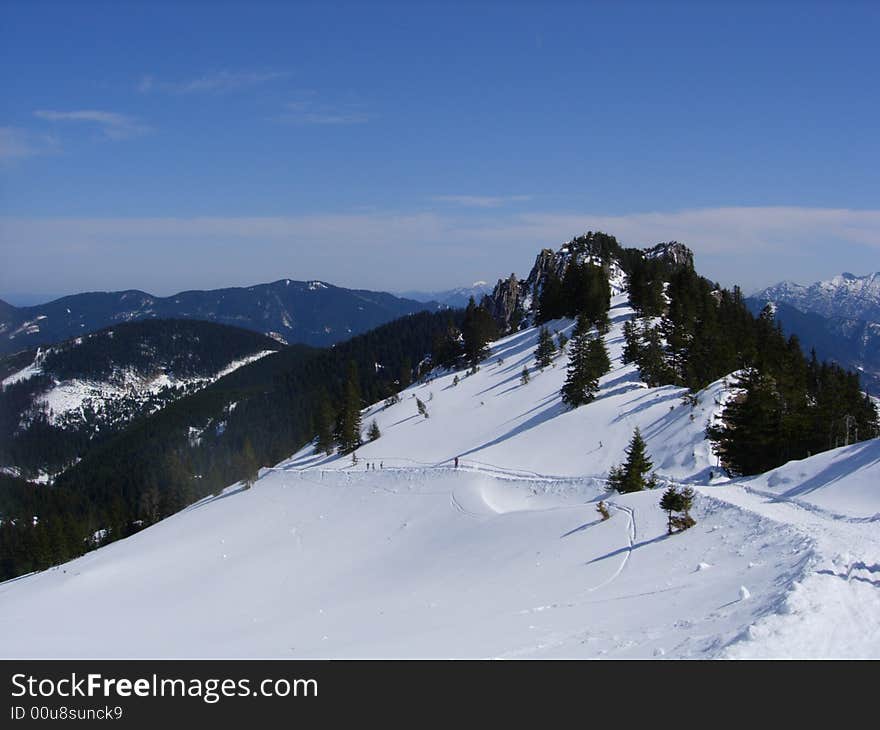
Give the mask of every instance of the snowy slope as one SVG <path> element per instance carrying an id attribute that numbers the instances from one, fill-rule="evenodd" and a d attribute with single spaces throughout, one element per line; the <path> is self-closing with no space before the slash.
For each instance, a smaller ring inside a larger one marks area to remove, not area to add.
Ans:
<path id="1" fill-rule="evenodd" d="M 614 364 L 595 403 L 564 413 L 558 402 L 566 358 L 520 385 L 522 365 L 532 366 L 536 332 L 520 332 L 493 344 L 492 357 L 472 376 L 450 373 L 406 390 L 397 405 L 376 404 L 366 411 L 364 426 L 375 418 L 383 436 L 358 450 L 358 458 L 314 455 L 310 446 L 270 470 L 249 491 L 233 487 L 126 539 L 59 567 L 0 585 L 2 656 L 517 657 L 880 657 L 880 492 L 880 441 L 861 444 L 788 464 L 760 477 L 732 481 L 720 476 L 703 433 L 729 393 L 722 380 L 706 389 L 692 408 L 677 388 L 646 389 L 632 367 L 619 364 L 622 323 L 630 313 L 623 299 L 615 297 L 608 343 Z M 602 487 L 607 468 L 620 460 L 634 426 L 641 427 L 659 475 L 697 487 L 694 529 L 667 537 L 658 491 L 610 496 Z M 611 518 L 603 523 L 595 509 L 600 498 L 610 504 Z M 430 418 L 419 416 L 414 395 L 426 403 Z"/>
<path id="2" fill-rule="evenodd" d="M 705 429 L 728 395 L 721 380 L 699 394 L 695 408 L 682 400 L 688 390 L 671 386 L 649 389 L 640 380 L 635 365 L 622 365 L 623 323 L 633 315 L 622 294 L 612 298 L 611 329 L 606 339 L 613 370 L 600 380 L 600 393 L 595 403 L 569 412 L 558 398 L 566 373 L 567 354 L 558 355 L 553 367 L 541 371 L 535 368 L 534 353 L 537 343 L 537 329 L 528 329 L 494 343 L 491 356 L 474 376 L 451 372 L 425 384 L 416 384 L 401 393 L 401 402 L 386 409 L 381 402 L 366 410 L 363 417 L 365 427 L 375 419 L 383 436 L 358 450 L 357 459 L 401 466 L 448 464 L 458 455 L 461 464 L 564 476 L 585 474 L 604 477 L 611 466 L 619 462 L 635 427 L 640 425 L 659 474 L 677 479 L 705 477 L 717 462 L 705 438 Z M 350 465 L 351 457 L 321 457 L 307 447 L 288 463 L 297 467 L 341 468 Z M 571 334 L 574 322 L 562 319 L 548 326 Z M 430 418 L 424 419 L 417 411 L 416 397 L 425 403 Z M 519 379 L 524 365 L 530 369 L 530 383 L 521 386 Z"/>
<path id="3" fill-rule="evenodd" d="M 43 574 L 0 585 L 5 656 L 177 656 L 366 657 L 711 656 L 776 601 L 778 576 L 796 576 L 808 555 L 801 537 L 789 530 L 774 530 L 739 510 L 709 501 L 699 509 L 700 525 L 688 534 L 668 539 L 654 493 L 614 499 L 618 506 L 609 522 L 599 522 L 593 501 L 599 494 L 593 485 L 507 480 L 472 472 L 405 470 L 381 475 L 272 472 L 248 491 L 208 500 L 139 534 Z M 748 584 L 752 600 L 738 600 L 742 584 Z"/>

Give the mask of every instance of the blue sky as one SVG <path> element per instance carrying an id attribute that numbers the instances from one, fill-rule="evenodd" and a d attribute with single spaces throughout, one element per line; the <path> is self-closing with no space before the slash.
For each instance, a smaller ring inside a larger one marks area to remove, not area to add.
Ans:
<path id="1" fill-rule="evenodd" d="M 83 290 L 139 288 L 160 294 L 292 277 L 389 290 L 445 288 L 528 270 L 536 253 L 591 228 L 608 230 L 629 246 L 677 238 L 694 248 L 699 271 L 726 284 L 740 283 L 747 291 L 783 279 L 809 281 L 847 270 L 860 274 L 880 268 L 880 143 L 877 135 L 880 3 L 356 3 L 65 3 L 3 2 L 0 34 L 0 297 L 16 303 Z"/>

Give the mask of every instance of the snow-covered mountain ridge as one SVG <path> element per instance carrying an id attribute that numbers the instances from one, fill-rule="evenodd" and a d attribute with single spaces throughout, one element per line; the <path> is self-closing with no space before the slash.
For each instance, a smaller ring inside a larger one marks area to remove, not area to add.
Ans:
<path id="1" fill-rule="evenodd" d="M 1 358 L 0 407 L 5 411 L 0 423 L 0 465 L 9 473 L 46 481 L 83 457 L 89 448 L 138 418 L 145 417 L 239 369 L 278 351 L 282 347 L 268 337 L 252 332 L 206 322 L 174 320 L 157 320 L 122 324 L 32 352 Z"/>
<path id="2" fill-rule="evenodd" d="M 757 314 L 767 303 L 773 307 L 775 316 L 787 333 L 797 335 L 805 350 L 815 349 L 820 358 L 836 361 L 845 367 L 859 372 L 865 388 L 875 392 L 880 388 L 880 272 L 861 276 L 845 273 L 805 287 L 791 282 L 783 282 L 760 291 L 748 300 L 750 309 Z"/>
<path id="3" fill-rule="evenodd" d="M 793 282 L 782 282 L 755 293 L 753 297 L 764 301 L 781 302 L 791 305 L 803 312 L 814 312 L 827 317 L 842 318 L 880 322 L 880 272 L 859 276 L 845 272 L 828 280 L 818 281 L 808 286 L 804 286 Z"/>
<path id="4" fill-rule="evenodd" d="M 880 656 L 880 493 L 880 442 L 876 439 L 793 462 L 763 475 L 730 481 L 719 470 L 704 431 L 733 392 L 724 378 L 687 400 L 681 387 L 646 388 L 634 366 L 621 364 L 622 325 L 632 314 L 624 295 L 613 297 L 607 342 L 612 364 L 595 401 L 572 411 L 562 408 L 558 394 L 565 375 L 565 354 L 541 372 L 533 364 L 537 332 L 527 328 L 496 341 L 477 372 L 442 372 L 403 391 L 397 403 L 376 402 L 364 411 L 364 426 L 375 420 L 382 435 L 350 456 L 317 454 L 312 444 L 267 470 L 249 491 L 236 484 L 129 538 L 47 571 L 0 585 L 5 617 L 18 628 L 0 650 L 6 656 L 527 657 L 741 657 Z M 659 490 L 617 496 L 603 489 L 609 466 L 620 462 L 632 429 L 640 427 L 661 482 L 690 483 L 698 491 L 695 528 L 667 537 Z M 611 519 L 602 522 L 595 507 L 600 499 L 609 504 Z M 550 328 L 567 332 L 572 322 L 559 319 Z M 532 372 L 527 384 L 519 380 L 524 365 Z M 427 418 L 419 412 L 416 398 L 426 404 Z"/>

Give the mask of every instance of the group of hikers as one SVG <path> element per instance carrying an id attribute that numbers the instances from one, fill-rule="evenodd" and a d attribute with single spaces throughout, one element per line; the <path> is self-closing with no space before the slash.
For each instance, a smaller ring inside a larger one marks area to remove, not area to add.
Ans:
<path id="1" fill-rule="evenodd" d="M 376 462 L 366 462 L 366 471 L 376 470 L 377 468 Z M 352 452 L 352 465 L 356 465 L 358 461 L 356 454 L 356 452 Z M 454 468 L 459 469 L 459 458 L 457 455 L 454 459 Z M 380 470 L 384 469 L 384 462 L 380 461 L 378 465 L 378 469 Z"/>

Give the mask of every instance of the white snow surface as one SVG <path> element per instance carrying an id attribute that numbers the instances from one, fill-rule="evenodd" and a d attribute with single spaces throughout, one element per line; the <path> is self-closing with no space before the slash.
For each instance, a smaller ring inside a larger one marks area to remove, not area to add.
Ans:
<path id="1" fill-rule="evenodd" d="M 475 375 L 452 372 L 404 391 L 398 405 L 376 404 L 365 411 L 364 428 L 375 419 L 383 435 L 350 457 L 315 455 L 310 446 L 270 469 L 247 491 L 235 485 L 129 538 L 52 569 L 0 584 L 0 655 L 10 657 L 469 657 L 538 658 L 880 657 L 880 441 L 865 442 L 788 464 L 759 477 L 731 480 L 721 476 L 703 432 L 730 393 L 721 380 L 700 393 L 696 407 L 682 403 L 682 388 L 645 388 L 633 367 L 620 365 L 622 323 L 631 313 L 621 297 L 614 297 L 608 343 L 614 365 L 595 402 L 570 412 L 562 409 L 557 395 L 565 375 L 565 355 L 543 372 L 533 370 L 534 330 L 500 340 Z M 629 495 L 608 494 L 603 480 L 610 465 L 620 462 L 634 426 L 640 426 L 662 481 L 690 484 L 696 488 L 695 528 L 668 537 L 658 489 Z M 602 522 L 595 505 L 604 498 L 612 516 Z M 527 386 L 518 381 L 524 364 L 533 369 Z M 425 402 L 430 418 L 419 416 L 414 396 Z"/>
<path id="2" fill-rule="evenodd" d="M 134 398 L 142 402 L 168 388 L 184 388 L 203 387 L 243 366 L 276 352 L 272 350 L 258 352 L 231 362 L 220 371 L 209 377 L 181 378 L 163 373 L 152 377 L 145 377 L 129 370 L 118 372 L 112 381 L 95 381 L 80 379 L 57 380 L 53 387 L 35 399 L 35 406 L 48 414 L 50 423 L 58 423 L 63 417 L 81 412 L 87 407 L 99 413 L 114 401 L 125 398 Z M 3 381 L 3 387 L 41 372 L 38 358 L 32 364 Z"/>
<path id="3" fill-rule="evenodd" d="M 18 382 L 26 380 L 41 373 L 41 369 L 39 365 L 39 361 L 38 359 L 27 366 L 7 377 L 0 382 L 0 387 L 4 388 Z"/>

